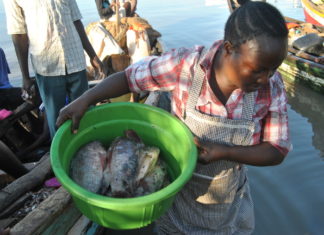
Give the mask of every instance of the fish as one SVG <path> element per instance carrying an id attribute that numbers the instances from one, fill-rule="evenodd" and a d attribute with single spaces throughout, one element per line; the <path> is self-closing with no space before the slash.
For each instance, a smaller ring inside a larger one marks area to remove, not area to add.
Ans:
<path id="1" fill-rule="evenodd" d="M 70 171 L 70 176 L 77 184 L 91 192 L 96 193 L 100 191 L 103 181 L 103 173 L 106 166 L 107 157 L 107 153 L 106 149 L 100 141 L 93 141 L 81 147 L 75 155 L 71 162 Z"/>
<path id="2" fill-rule="evenodd" d="M 148 173 L 139 183 L 137 187 L 135 192 L 135 196 L 141 196 L 150 194 L 159 190 L 163 187 L 167 186 L 170 182 L 167 176 L 167 172 L 165 163 L 159 159 L 157 163 L 151 172 Z"/>
<path id="3" fill-rule="evenodd" d="M 144 147 L 140 149 L 137 174 L 136 179 L 137 184 L 141 179 L 142 179 L 149 173 L 153 170 L 157 162 L 159 156 L 160 150 L 160 149 L 154 146 L 144 146 Z"/>
<path id="4" fill-rule="evenodd" d="M 110 167 L 111 165 L 111 160 L 113 147 L 109 147 L 107 151 L 107 163 L 105 168 L 103 172 L 103 179 L 101 191 L 102 194 L 108 196 L 112 196 L 111 194 L 110 183 L 111 185 L 112 176 Z M 114 142 L 113 142 L 111 146 L 113 146 Z"/>
<path id="5" fill-rule="evenodd" d="M 118 197 L 123 198 L 132 197 L 134 192 L 135 186 L 135 182 L 137 171 L 139 156 L 140 149 L 144 147 L 144 145 L 142 141 L 135 131 L 131 130 L 126 130 L 123 137 L 117 137 L 110 146 L 108 150 L 108 160 L 107 169 L 105 169 L 105 180 L 109 180 L 109 182 L 105 182 L 106 188 L 109 183 L 111 191 L 111 195 L 114 197 Z"/>

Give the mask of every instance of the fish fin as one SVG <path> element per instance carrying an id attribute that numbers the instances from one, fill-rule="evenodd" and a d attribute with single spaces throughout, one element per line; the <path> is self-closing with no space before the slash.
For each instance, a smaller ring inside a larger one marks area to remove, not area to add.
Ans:
<path id="1" fill-rule="evenodd" d="M 124 134 L 126 137 L 127 138 L 134 141 L 139 143 L 143 143 L 143 142 L 139 136 L 134 130 L 130 129 L 127 130 L 126 131 L 125 129 Z"/>

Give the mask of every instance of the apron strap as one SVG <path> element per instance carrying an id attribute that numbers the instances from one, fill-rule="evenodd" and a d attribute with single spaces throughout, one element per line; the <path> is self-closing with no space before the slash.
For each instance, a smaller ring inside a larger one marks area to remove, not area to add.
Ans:
<path id="1" fill-rule="evenodd" d="M 182 116 L 185 120 L 186 114 L 186 110 L 191 110 L 195 109 L 195 106 L 201 90 L 204 79 L 206 75 L 204 71 L 202 69 L 200 65 L 206 54 L 208 50 L 204 47 L 200 54 L 200 55 L 197 60 L 196 63 L 194 71 L 194 75 L 192 77 L 191 86 L 188 93 L 188 98 L 186 106 L 184 110 L 183 109 L 183 114 Z"/>
<path id="2" fill-rule="evenodd" d="M 256 96 L 257 91 L 253 92 L 245 93 L 243 98 L 242 119 L 251 121 L 253 120 L 254 108 L 254 107 Z"/>

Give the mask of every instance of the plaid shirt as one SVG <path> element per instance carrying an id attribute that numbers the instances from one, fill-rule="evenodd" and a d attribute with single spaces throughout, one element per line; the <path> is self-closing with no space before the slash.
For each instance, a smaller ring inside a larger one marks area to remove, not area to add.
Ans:
<path id="1" fill-rule="evenodd" d="M 153 91 L 157 90 L 172 91 L 172 113 L 182 120 L 182 113 L 188 99 L 188 92 L 191 86 L 192 74 L 194 70 L 195 63 L 203 48 L 201 45 L 191 49 L 182 48 L 165 53 L 159 57 L 148 57 L 141 61 L 132 65 L 126 69 L 126 74 L 128 81 L 131 90 L 136 92 L 143 91 Z M 261 88 L 257 91 L 256 101 L 254 110 L 253 119 L 256 125 L 255 131 L 253 135 L 252 146 L 261 142 L 269 142 L 282 153 L 286 155 L 291 148 L 288 129 L 287 103 L 287 99 L 283 82 L 280 75 L 277 71 L 270 80 L 269 86 Z M 207 81 L 211 78 L 212 61 L 222 41 L 216 41 L 208 51 L 200 65 L 206 73 L 205 80 L 202 87 L 201 93 L 197 101 L 196 109 L 205 114 L 225 117 L 231 119 L 240 119 L 242 115 L 243 97 L 244 92 L 239 88 L 233 91 L 225 106 L 220 102 L 213 92 Z M 185 72 L 181 76 L 181 70 Z"/>
<path id="2" fill-rule="evenodd" d="M 36 73 L 45 76 L 54 76 L 63 75 L 81 71 L 86 68 L 85 58 L 82 43 L 73 22 L 82 18 L 75 0 L 3 0 L 6 12 L 8 34 L 28 34 L 29 42 L 29 50 L 31 57 L 32 64 Z"/>

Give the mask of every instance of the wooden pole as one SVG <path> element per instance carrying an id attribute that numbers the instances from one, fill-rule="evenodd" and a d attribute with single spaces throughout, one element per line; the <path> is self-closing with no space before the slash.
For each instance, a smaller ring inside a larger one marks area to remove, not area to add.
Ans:
<path id="1" fill-rule="evenodd" d="M 118 35 L 120 27 L 120 21 L 119 8 L 120 8 L 119 4 L 120 4 L 119 0 L 116 0 L 116 7 L 115 11 L 116 17 L 116 36 Z"/>

